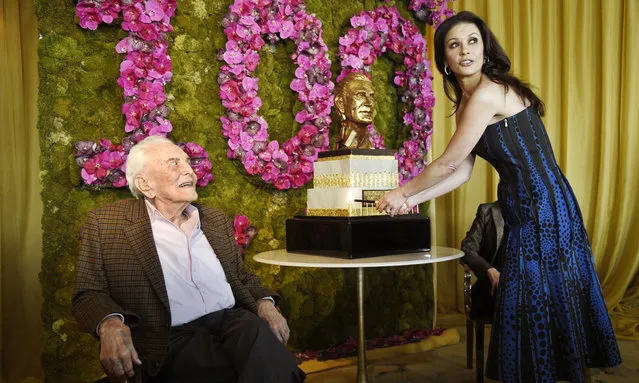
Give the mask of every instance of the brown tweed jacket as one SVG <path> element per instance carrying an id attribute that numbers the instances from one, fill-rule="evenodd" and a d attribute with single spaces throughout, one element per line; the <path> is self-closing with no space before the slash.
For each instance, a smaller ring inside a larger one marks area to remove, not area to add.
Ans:
<path id="1" fill-rule="evenodd" d="M 105 316 L 112 313 L 124 314 L 126 324 L 130 327 L 135 348 L 145 364 L 149 374 L 154 375 L 160 367 L 166 353 L 171 322 L 170 308 L 161 265 L 153 239 L 151 225 L 144 200 L 126 199 L 104 207 L 90 213 L 81 234 L 81 242 L 76 272 L 76 284 L 72 302 L 72 312 L 78 323 L 88 332 L 95 336 L 96 327 Z M 256 300 L 271 295 L 277 302 L 279 298 L 276 293 L 263 287 L 257 276 L 245 270 L 234 241 L 234 233 L 231 223 L 223 212 L 217 209 L 199 206 L 201 227 L 223 268 L 236 300 L 236 306 L 257 312 Z"/>

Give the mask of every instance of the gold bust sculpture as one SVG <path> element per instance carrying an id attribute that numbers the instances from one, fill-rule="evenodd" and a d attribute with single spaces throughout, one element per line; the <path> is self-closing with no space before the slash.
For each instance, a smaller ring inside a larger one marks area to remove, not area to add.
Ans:
<path id="1" fill-rule="evenodd" d="M 367 127 L 372 123 L 375 109 L 374 98 L 374 92 L 371 80 L 363 74 L 355 72 L 348 75 L 338 83 L 335 89 L 335 98 L 334 105 L 338 113 L 340 121 L 340 133 L 335 146 L 335 150 L 344 149 L 370 149 L 374 147 L 370 141 Z"/>

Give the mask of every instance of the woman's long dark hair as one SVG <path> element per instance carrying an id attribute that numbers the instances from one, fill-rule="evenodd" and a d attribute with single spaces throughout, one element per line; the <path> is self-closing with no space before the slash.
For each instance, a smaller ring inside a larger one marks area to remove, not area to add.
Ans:
<path id="1" fill-rule="evenodd" d="M 454 74 L 446 75 L 444 70 L 445 62 L 445 41 L 447 33 L 455 26 L 460 23 L 474 23 L 480 31 L 484 46 L 484 56 L 490 60 L 483 64 L 482 71 L 493 82 L 503 85 L 506 91 L 511 88 L 525 101 L 529 101 L 532 107 L 536 109 L 540 116 L 544 116 L 545 110 L 544 105 L 540 98 L 532 91 L 528 85 L 509 73 L 511 65 L 510 60 L 485 22 L 479 17 L 471 12 L 462 11 L 444 21 L 436 31 L 434 39 L 435 47 L 435 60 L 437 68 L 443 77 L 444 89 L 447 96 L 455 105 L 454 115 L 457 111 L 462 97 L 462 90 Z"/>

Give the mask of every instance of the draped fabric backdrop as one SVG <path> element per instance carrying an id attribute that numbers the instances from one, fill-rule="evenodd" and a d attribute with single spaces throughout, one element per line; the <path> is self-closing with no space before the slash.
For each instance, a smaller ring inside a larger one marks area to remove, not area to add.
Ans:
<path id="1" fill-rule="evenodd" d="M 639 205 L 637 201 L 639 150 L 637 94 L 639 83 L 635 67 L 639 54 L 632 46 L 638 43 L 639 2 L 635 0 L 530 0 L 526 1 L 458 0 L 452 5 L 456 10 L 469 9 L 486 20 L 512 59 L 514 72 L 533 85 L 546 103 L 548 113 L 544 119 L 558 159 L 578 198 L 591 239 L 604 294 L 620 337 L 639 339 L 639 284 L 636 278 L 639 250 L 632 243 L 639 235 Z M 40 151 L 36 129 L 37 89 L 37 25 L 31 0 L 0 0 L 0 131 L 4 140 L 0 154 L 0 270 L 2 282 L 0 286 L 0 314 L 2 362 L 0 369 L 3 383 L 41 380 L 40 354 L 42 339 L 40 316 L 41 296 L 39 283 L 42 205 L 39 194 L 38 159 Z M 495 199 L 498 176 L 483 160 L 477 160 L 472 180 L 459 190 L 438 199 L 435 204 L 437 244 L 458 247 L 472 221 L 478 204 Z M 440 312 L 458 312 L 462 309 L 461 268 L 453 263 L 438 266 L 438 300 Z M 441 87 L 441 76 L 435 74 L 437 102 L 435 113 L 434 156 L 441 154 L 454 129 L 454 118 L 446 118 L 451 110 Z"/>
<path id="2" fill-rule="evenodd" d="M 42 207 L 39 178 L 39 135 L 36 129 L 37 117 L 38 74 L 37 67 L 37 45 L 38 39 L 37 22 L 32 1 L 0 0 L 0 132 L 2 139 L 0 154 L 0 275 L 1 279 L 0 294 L 0 347 L 2 354 L 0 370 L 3 383 L 23 382 L 28 377 L 41 378 L 42 326 L 40 316 L 42 297 L 38 276 L 42 255 L 42 232 L 41 227 Z"/>

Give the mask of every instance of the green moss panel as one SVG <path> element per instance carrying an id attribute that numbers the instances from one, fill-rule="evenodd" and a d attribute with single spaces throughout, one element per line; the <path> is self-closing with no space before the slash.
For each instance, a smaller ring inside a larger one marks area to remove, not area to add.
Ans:
<path id="1" fill-rule="evenodd" d="M 128 190 L 93 190 L 84 186 L 74 161 L 74 142 L 107 138 L 118 144 L 124 134 L 124 121 L 120 111 L 123 100 L 117 81 L 122 56 L 115 52 L 115 44 L 127 34 L 117 25 L 100 25 L 97 31 L 84 30 L 78 25 L 73 1 L 64 0 L 37 0 L 38 29 L 41 36 L 39 47 L 39 128 L 42 152 L 40 161 L 45 213 L 42 220 L 44 232 L 44 254 L 40 276 L 44 297 L 42 313 L 45 330 L 43 359 L 47 382 L 92 382 L 102 375 L 98 360 L 98 341 L 80 330 L 70 314 L 70 306 L 81 225 L 90 210 L 129 196 Z M 264 283 L 283 295 L 282 309 L 291 327 L 290 347 L 295 350 L 318 349 L 341 343 L 349 336 L 357 336 L 355 270 L 286 268 L 259 264 L 251 260 L 255 253 L 286 247 L 285 219 L 304 213 L 307 189 L 279 192 L 256 177 L 247 175 L 240 164 L 226 158 L 227 144 L 221 132 L 220 116 L 224 113 L 219 97 L 217 51 L 226 41 L 219 23 L 232 0 L 188 0 L 179 2 L 176 16 L 171 20 L 175 30 L 169 37 L 174 77 L 166 88 L 174 131 L 169 135 L 174 141 L 196 141 L 207 149 L 213 164 L 214 182 L 199 191 L 201 203 L 222 208 L 231 218 L 235 214 L 246 214 L 260 232 L 247 252 L 246 267 L 259 275 Z M 366 335 L 372 337 L 393 335 L 409 328 L 429 328 L 432 324 L 433 308 L 432 267 L 422 266 L 366 270 L 365 287 Z M 259 92 L 264 104 L 260 112 L 268 120 L 270 137 L 284 143 L 300 128 L 293 118 L 301 106 L 288 86 L 295 72 L 289 57 L 295 46 L 287 40 L 261 52 Z M 373 79 L 378 107 L 375 123 L 390 148 L 397 148 L 407 136 L 395 88 L 392 84 L 393 67 L 402 57 L 383 56 L 373 66 Z M 322 21 L 335 79 L 340 69 L 337 55 L 338 38 L 350 28 L 349 19 L 353 15 L 388 3 L 374 0 L 307 0 L 308 9 Z M 405 1 L 392 2 L 406 18 L 412 19 Z M 339 128 L 334 122 L 330 132 L 333 138 Z"/>

